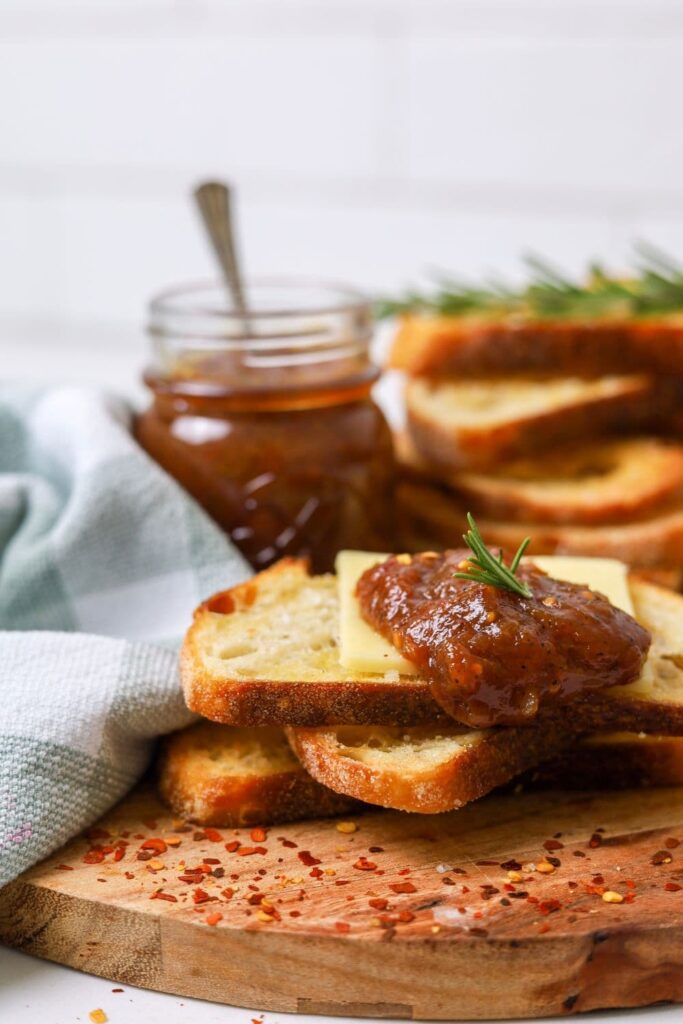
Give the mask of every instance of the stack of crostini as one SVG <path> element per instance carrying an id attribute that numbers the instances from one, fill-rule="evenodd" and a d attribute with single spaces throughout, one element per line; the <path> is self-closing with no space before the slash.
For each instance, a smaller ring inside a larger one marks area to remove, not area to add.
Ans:
<path id="1" fill-rule="evenodd" d="M 386 561 L 386 553 L 340 553 L 336 575 L 311 576 L 305 562 L 290 558 L 200 605 L 184 641 L 181 673 L 186 703 L 205 720 L 165 741 L 160 764 L 160 792 L 178 815 L 205 825 L 258 825 L 356 811 L 365 804 L 427 814 L 455 810 L 503 785 L 533 780 L 566 786 L 683 784 L 683 597 L 670 589 L 680 585 L 683 563 L 683 445 L 677 439 L 677 402 L 683 391 L 683 273 L 650 251 L 639 275 L 624 282 L 595 269 L 587 286 L 577 286 L 537 264 L 534 282 L 517 293 L 446 286 L 429 301 L 413 295 L 390 310 L 402 318 L 389 361 L 406 374 L 407 431 L 399 439 L 399 561 L 436 558 L 438 549 L 459 548 L 471 511 L 486 543 L 512 553 L 530 536 L 529 556 L 585 556 L 547 559 L 539 568 L 551 576 L 602 592 L 646 628 L 653 640 L 639 679 L 570 702 L 521 726 L 506 724 L 475 728 L 447 715 L 413 661 L 408 663 L 359 616 L 357 584 L 363 572 Z M 610 597 L 608 575 L 621 581 Z M 349 654 L 349 622 L 355 647 Z"/>
<path id="2" fill-rule="evenodd" d="M 625 281 L 595 270 L 585 285 L 576 284 L 537 264 L 533 283 L 516 293 L 447 285 L 427 299 L 414 296 L 390 310 L 399 314 L 399 326 L 390 357 L 390 366 L 406 373 L 407 432 L 398 439 L 401 475 L 399 503 L 403 543 L 409 551 L 455 543 L 465 527 L 465 510 L 472 510 L 489 542 L 514 549 L 526 535 L 533 535 L 535 552 L 618 557 L 644 576 L 677 589 L 683 581 L 683 451 L 678 410 L 683 389 L 683 274 L 661 254 L 649 252 L 639 273 Z"/>
<path id="3" fill-rule="evenodd" d="M 624 574 L 624 591 L 638 621 L 652 634 L 652 644 L 640 678 L 629 685 L 610 688 L 523 727 L 470 728 L 445 716 L 417 669 L 369 671 L 343 663 L 344 592 L 336 575 L 311 576 L 305 562 L 288 558 L 244 583 L 210 598 L 197 609 L 182 650 L 181 674 L 186 704 L 204 720 L 164 740 L 159 765 L 160 793 L 177 815 L 206 826 L 260 825 L 355 812 L 365 804 L 427 814 L 458 809 L 498 787 L 522 778 L 569 787 L 683 784 L 683 596 Z M 361 663 L 369 643 L 360 640 Z"/>

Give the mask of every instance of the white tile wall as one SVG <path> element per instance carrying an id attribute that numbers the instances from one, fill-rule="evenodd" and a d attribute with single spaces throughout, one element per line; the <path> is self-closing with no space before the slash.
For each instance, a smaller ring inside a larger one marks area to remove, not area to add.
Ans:
<path id="1" fill-rule="evenodd" d="M 633 237 L 651 236 L 683 259 L 683 141 L 678 104 L 683 91 L 683 2 L 672 0 L 138 0 L 0 0 L 0 339 L 10 346 L 20 323 L 59 321 L 92 326 L 93 345 L 111 342 L 95 325 L 139 325 L 147 295 L 167 282 L 209 274 L 212 267 L 187 197 L 191 185 L 204 174 L 231 177 L 240 187 L 239 221 L 249 270 L 317 273 L 379 288 L 399 287 L 434 265 L 474 275 L 490 270 L 518 274 L 520 252 L 536 248 L 575 269 L 593 255 L 623 262 Z"/>
<path id="2" fill-rule="evenodd" d="M 506 185 L 548 186 L 610 190 L 680 188 L 683 163 L 683 133 L 676 128 L 683 75 L 683 39 L 657 40 L 538 42 L 499 40 L 477 44 L 449 37 L 413 40 L 410 49 L 410 85 L 407 127 L 410 144 L 409 172 L 417 178 Z"/>

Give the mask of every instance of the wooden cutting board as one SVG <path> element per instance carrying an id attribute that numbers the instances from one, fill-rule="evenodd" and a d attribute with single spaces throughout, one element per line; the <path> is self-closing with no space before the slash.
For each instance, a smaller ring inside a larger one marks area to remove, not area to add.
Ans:
<path id="1" fill-rule="evenodd" d="M 79 838 L 0 892 L 0 940 L 21 950 L 122 983 L 264 1010 L 403 1018 L 462 1019 L 528 1017 L 683 1000 L 683 788 L 603 794 L 539 793 L 491 797 L 454 814 L 429 817 L 383 812 L 355 816 L 356 832 L 340 831 L 336 821 L 307 822 L 270 828 L 265 839 L 247 830 L 183 830 L 145 789 L 129 797 L 87 837 Z M 159 837 L 174 844 L 144 860 L 137 859 L 143 841 Z M 605 892 L 616 892 L 624 902 L 606 902 Z"/>

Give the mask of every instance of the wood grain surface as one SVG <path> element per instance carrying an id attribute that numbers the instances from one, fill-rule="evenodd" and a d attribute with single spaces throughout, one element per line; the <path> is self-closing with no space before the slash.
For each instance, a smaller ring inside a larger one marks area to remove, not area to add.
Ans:
<path id="1" fill-rule="evenodd" d="M 530 793 L 492 797 L 452 814 L 432 817 L 383 812 L 355 816 L 356 831 L 339 831 L 337 820 L 314 821 L 270 828 L 264 838 L 247 830 L 204 830 L 173 820 L 147 789 L 133 794 L 88 835 L 79 838 L 0 892 L 0 939 L 12 947 L 123 983 L 265 1010 L 402 1018 L 463 1019 L 528 1017 L 683 1000 L 683 788 L 601 794 Z M 157 850 L 142 848 L 149 838 L 162 838 Z"/>

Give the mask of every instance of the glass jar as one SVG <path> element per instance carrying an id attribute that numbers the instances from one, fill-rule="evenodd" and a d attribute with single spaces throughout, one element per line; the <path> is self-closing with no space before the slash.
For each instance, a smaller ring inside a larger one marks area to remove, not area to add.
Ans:
<path id="1" fill-rule="evenodd" d="M 154 362 L 143 378 L 153 393 L 153 403 L 136 421 L 136 436 L 148 453 L 184 486 L 231 537 L 255 568 L 262 569 L 285 555 L 309 557 L 314 572 L 330 570 L 338 549 L 393 550 L 393 459 L 392 437 L 383 415 L 370 395 L 380 370 L 368 358 L 373 318 L 368 300 L 352 290 L 305 281 L 280 279 L 257 281 L 246 290 L 247 314 L 235 312 L 223 286 L 200 284 L 166 291 L 151 301 L 150 330 L 154 346 Z"/>

